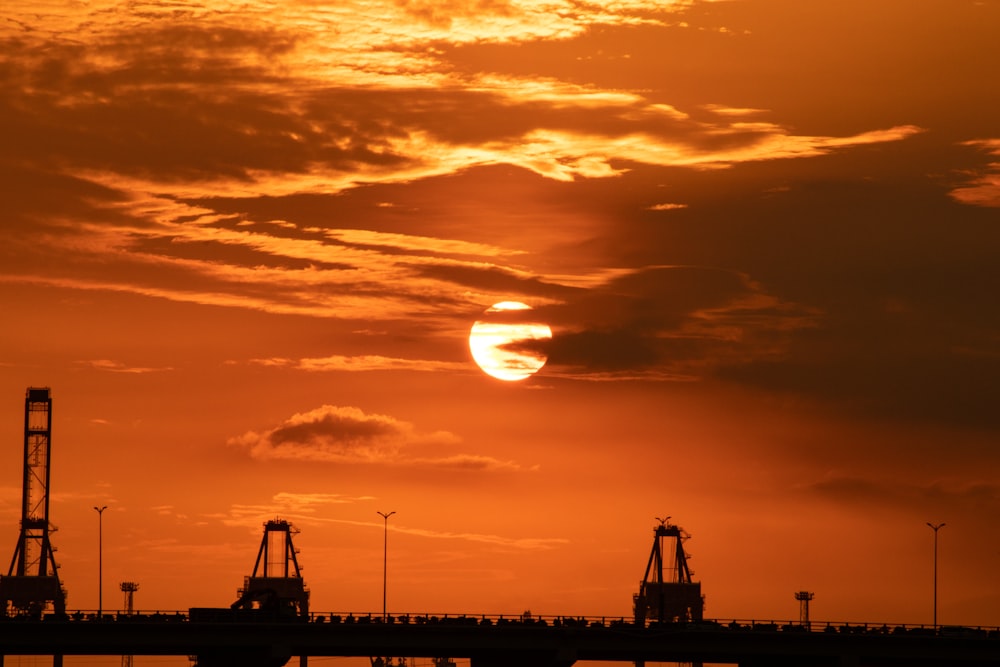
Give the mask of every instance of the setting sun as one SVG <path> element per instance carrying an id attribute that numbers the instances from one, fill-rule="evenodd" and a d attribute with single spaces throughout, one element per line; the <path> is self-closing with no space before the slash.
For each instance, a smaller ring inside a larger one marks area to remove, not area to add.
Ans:
<path id="1" fill-rule="evenodd" d="M 547 360 L 547 356 L 537 343 L 552 339 L 552 331 L 548 325 L 532 320 L 528 314 L 531 307 L 519 302 L 506 301 L 495 304 L 485 311 L 484 318 L 475 322 L 469 334 L 469 346 L 474 360 L 485 373 L 503 381 L 517 381 L 526 379 L 542 368 Z"/>

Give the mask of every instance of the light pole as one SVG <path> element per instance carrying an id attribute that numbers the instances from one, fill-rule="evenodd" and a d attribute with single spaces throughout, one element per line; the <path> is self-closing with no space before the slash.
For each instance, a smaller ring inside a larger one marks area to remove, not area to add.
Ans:
<path id="1" fill-rule="evenodd" d="M 944 522 L 937 524 L 933 524 L 927 521 L 927 525 L 934 531 L 934 548 L 933 571 L 933 623 L 935 630 L 937 627 L 937 573 L 938 537 L 938 530 L 946 525 Z"/>
<path id="2" fill-rule="evenodd" d="M 395 514 L 395 510 L 387 513 L 379 511 L 376 513 L 383 517 L 384 521 L 384 548 L 383 571 L 383 622 L 385 622 L 387 618 L 386 609 L 386 595 L 387 573 L 387 523 L 389 517 Z"/>
<path id="3" fill-rule="evenodd" d="M 103 512 L 107 509 L 107 505 L 99 507 L 95 506 L 93 509 L 97 511 L 99 515 L 99 578 L 98 576 L 99 588 L 98 592 L 99 594 L 98 618 L 102 617 L 103 600 L 102 591 L 102 579 L 103 535 L 102 536 Z"/>

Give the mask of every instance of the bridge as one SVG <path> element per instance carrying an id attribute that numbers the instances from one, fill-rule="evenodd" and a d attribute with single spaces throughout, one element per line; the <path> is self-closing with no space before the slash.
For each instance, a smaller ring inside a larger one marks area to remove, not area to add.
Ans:
<path id="1" fill-rule="evenodd" d="M 51 655 L 57 667 L 66 655 L 192 656 L 200 667 L 281 667 L 294 657 L 305 667 L 309 657 L 359 657 L 468 658 L 473 667 L 569 667 L 578 661 L 717 663 L 751 667 L 1000 667 L 1000 628 L 937 627 L 931 627 L 809 623 L 808 614 L 809 591 L 796 593 L 803 607 L 798 624 L 705 620 L 701 584 L 692 578 L 683 544 L 689 536 L 666 516 L 654 529 L 653 545 L 638 592 L 632 596 L 634 615 L 629 618 L 540 617 L 386 615 L 384 589 L 382 614 L 317 614 L 309 608 L 310 594 L 300 573 L 289 521 L 267 520 L 254 569 L 230 606 L 165 613 L 134 613 L 131 594 L 138 590 L 138 582 L 121 582 L 128 595 L 127 613 L 103 615 L 100 595 L 97 614 L 69 613 L 50 538 L 49 506 L 52 400 L 49 388 L 28 388 L 25 399 L 24 461 L 21 523 L 9 574 L 0 577 L 0 667 L 4 656 Z"/>
<path id="2" fill-rule="evenodd" d="M 886 626 L 813 623 L 809 628 L 797 623 L 715 621 L 638 625 L 626 618 L 446 616 L 394 616 L 312 613 L 307 619 L 281 620 L 247 616 L 235 608 L 210 619 L 194 620 L 183 612 L 124 615 L 76 615 L 31 619 L 15 617 L 0 619 L 0 654 L 57 656 L 76 655 L 151 655 L 198 656 L 198 664 L 238 666 L 284 663 L 297 655 L 301 666 L 307 665 L 309 657 L 400 656 L 415 658 L 467 658 L 473 667 L 568 667 L 577 661 L 667 662 L 732 664 L 741 667 L 1000 667 L 1000 629 L 918 626 Z"/>

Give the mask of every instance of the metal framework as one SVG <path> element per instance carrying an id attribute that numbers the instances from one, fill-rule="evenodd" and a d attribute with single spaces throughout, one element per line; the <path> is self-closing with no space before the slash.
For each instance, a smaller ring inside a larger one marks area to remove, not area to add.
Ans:
<path id="1" fill-rule="evenodd" d="M 252 574 L 244 579 L 244 587 L 238 590 L 238 600 L 230 606 L 234 609 L 256 609 L 282 616 L 294 616 L 307 617 L 309 593 L 304 584 L 292 539 L 293 532 L 297 532 L 289 522 L 281 519 L 274 519 L 264 523 L 264 533 Z"/>
<path id="2" fill-rule="evenodd" d="M 128 581 L 124 581 L 120 583 L 120 589 L 124 594 L 124 614 L 131 617 L 134 613 L 134 593 L 138 590 L 139 586 L 138 582 Z"/>
<path id="3" fill-rule="evenodd" d="M 39 618 L 50 605 L 56 614 L 65 615 L 65 592 L 60 583 L 49 534 L 55 530 L 49 523 L 49 500 L 52 412 L 52 400 L 49 388 L 30 388 L 26 390 L 24 430 L 24 456 L 22 506 L 19 537 L 7 576 L 0 577 L 0 608 L 4 615 L 26 615 Z"/>
<path id="4" fill-rule="evenodd" d="M 807 591 L 800 591 L 795 593 L 795 599 L 800 602 L 800 624 L 808 628 L 810 627 L 810 617 L 809 608 L 810 602 L 814 597 L 814 593 Z"/>
<path id="5" fill-rule="evenodd" d="M 701 621 L 703 617 L 704 601 L 699 583 L 693 581 L 683 543 L 689 536 L 678 526 L 669 523 L 669 516 L 665 519 L 656 518 L 660 523 L 655 527 L 653 545 L 639 592 L 634 598 L 635 623 L 642 626 L 649 622 L 659 623 Z"/>
<path id="6" fill-rule="evenodd" d="M 120 583 L 120 589 L 124 594 L 124 614 L 131 617 L 134 613 L 134 593 L 139 589 L 139 583 L 132 581 L 124 581 Z M 133 667 L 133 655 L 122 655 L 121 663 L 121 667 Z"/>

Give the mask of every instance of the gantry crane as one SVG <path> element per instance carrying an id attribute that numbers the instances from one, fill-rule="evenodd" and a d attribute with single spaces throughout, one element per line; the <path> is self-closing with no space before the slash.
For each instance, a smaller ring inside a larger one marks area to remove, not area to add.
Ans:
<path id="1" fill-rule="evenodd" d="M 49 523 L 49 502 L 52 414 L 52 400 L 50 389 L 29 387 L 26 392 L 24 428 L 24 456 L 22 502 L 19 537 L 8 574 L 0 577 L 0 615 L 24 615 L 40 618 L 44 610 L 51 608 L 57 615 L 64 615 L 66 594 L 60 583 L 50 535 L 55 530 Z"/>
<path id="2" fill-rule="evenodd" d="M 703 617 L 704 602 L 700 583 L 693 581 L 683 543 L 689 536 L 679 526 L 671 524 L 669 515 L 666 519 L 658 519 L 659 525 L 655 527 L 653 545 L 643 580 L 640 584 L 639 593 L 634 596 L 635 623 L 643 626 L 648 622 L 682 622 L 701 621 Z"/>
<path id="3" fill-rule="evenodd" d="M 264 523 L 264 533 L 252 574 L 244 579 L 244 587 L 237 591 L 238 599 L 230 606 L 234 609 L 258 609 L 282 617 L 308 617 L 309 592 L 305 587 L 296 556 L 297 552 L 292 542 L 292 535 L 295 530 L 289 522 L 281 519 L 274 519 Z"/>

